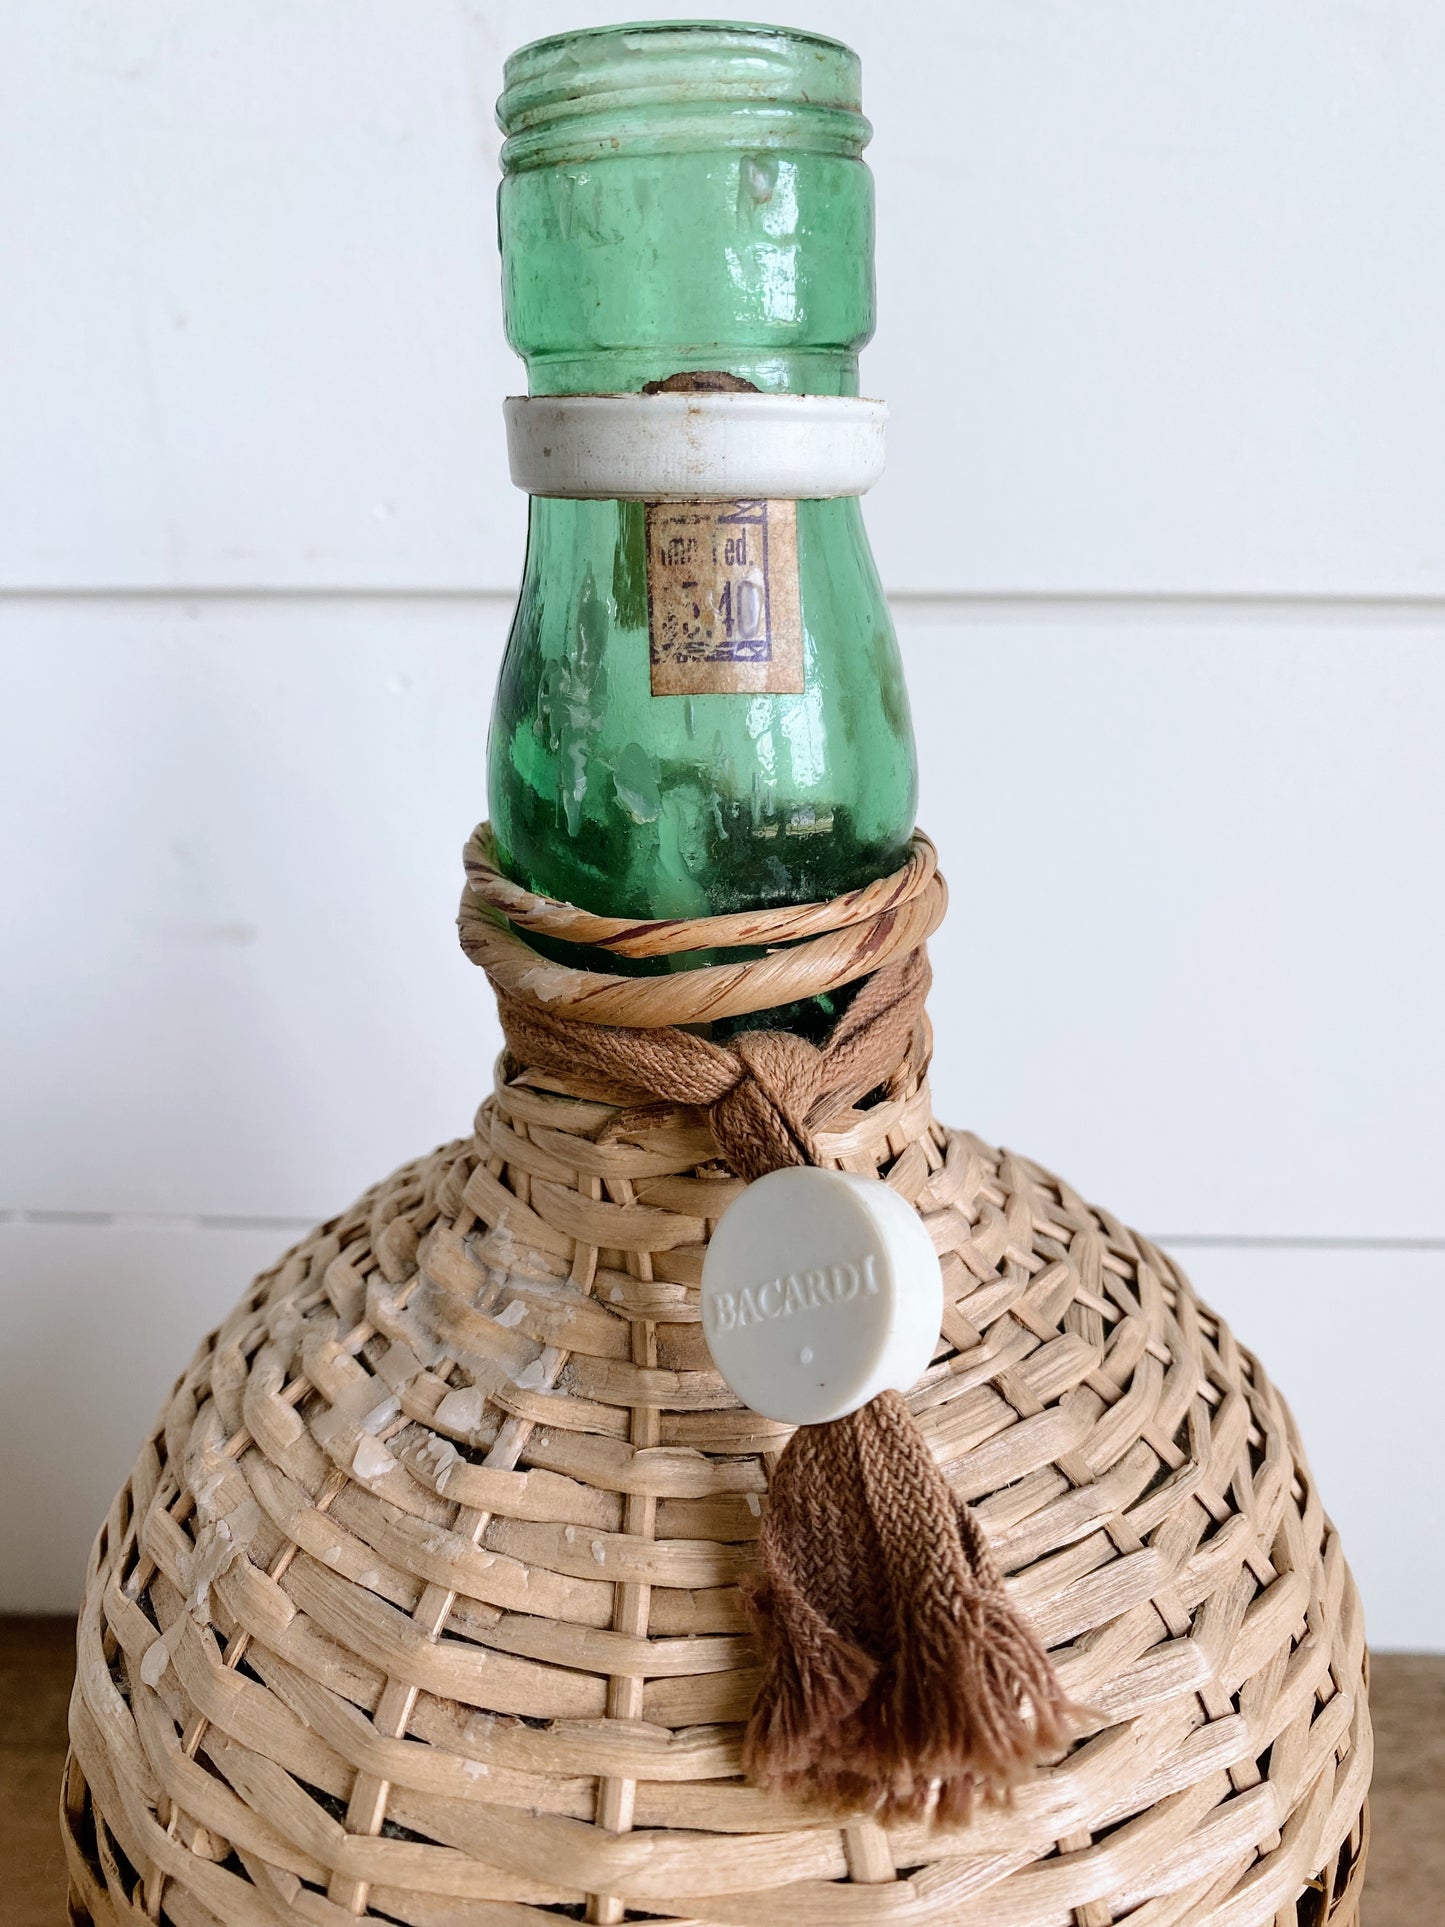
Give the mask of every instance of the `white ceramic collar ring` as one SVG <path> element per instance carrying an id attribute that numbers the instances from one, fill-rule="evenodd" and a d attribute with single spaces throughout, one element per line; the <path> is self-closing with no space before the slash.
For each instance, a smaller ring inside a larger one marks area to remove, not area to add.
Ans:
<path id="1" fill-rule="evenodd" d="M 886 403 L 857 397 L 739 392 L 672 392 L 653 394 L 510 397 L 504 403 L 511 479 L 530 494 L 567 498 L 643 500 L 821 499 L 864 494 L 883 474 Z"/>

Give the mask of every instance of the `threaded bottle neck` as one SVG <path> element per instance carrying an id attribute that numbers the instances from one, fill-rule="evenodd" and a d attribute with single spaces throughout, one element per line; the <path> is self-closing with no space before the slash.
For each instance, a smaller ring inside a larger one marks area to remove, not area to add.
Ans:
<path id="1" fill-rule="evenodd" d="M 708 22 L 654 22 L 595 29 L 547 37 L 520 49 L 507 60 L 496 117 L 507 138 L 501 156 L 504 176 L 537 168 L 664 152 L 775 149 L 857 160 L 872 133 L 860 105 L 860 62 L 850 48 L 825 36 L 762 25 Z"/>
<path id="2" fill-rule="evenodd" d="M 523 49 L 508 61 L 497 117 L 506 135 L 499 216 L 507 337 L 526 361 L 533 393 L 629 391 L 683 370 L 724 369 L 765 390 L 857 393 L 857 354 L 873 327 L 873 206 L 871 177 L 860 156 L 871 131 L 859 105 L 859 62 L 850 49 L 819 36 L 762 26 L 661 23 L 559 35 Z"/>

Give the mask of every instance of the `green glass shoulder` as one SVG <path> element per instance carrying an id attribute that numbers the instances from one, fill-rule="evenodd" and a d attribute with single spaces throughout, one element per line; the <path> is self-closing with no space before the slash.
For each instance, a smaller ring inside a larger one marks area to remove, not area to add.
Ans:
<path id="1" fill-rule="evenodd" d="M 643 506 L 635 503 L 538 501 L 532 502 L 526 574 L 499 682 L 489 750 L 490 807 L 503 865 L 528 887 L 598 910 L 638 916 L 699 915 L 826 898 L 888 872 L 904 858 L 916 810 L 916 763 L 906 690 L 897 645 L 855 501 L 801 502 L 797 512 L 805 687 L 800 695 L 652 695 Z"/>

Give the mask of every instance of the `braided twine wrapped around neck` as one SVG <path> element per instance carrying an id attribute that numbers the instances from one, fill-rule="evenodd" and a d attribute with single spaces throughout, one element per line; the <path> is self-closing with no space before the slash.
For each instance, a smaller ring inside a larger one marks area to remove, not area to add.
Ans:
<path id="1" fill-rule="evenodd" d="M 827 903 L 696 919 L 644 921 L 607 918 L 532 894 L 501 875 L 486 825 L 469 841 L 459 929 L 464 952 L 485 969 L 496 993 L 513 1075 L 616 1106 L 599 1133 L 618 1138 L 680 1105 L 705 1113 L 719 1159 L 746 1181 L 785 1166 L 825 1162 L 819 1140 L 849 1111 L 922 1082 L 929 1055 L 927 938 L 940 924 L 947 900 L 933 845 L 921 833 L 896 874 Z M 832 1423 L 797 1428 L 772 1468 L 757 1567 L 743 1591 L 767 1661 L 744 1741 L 744 1767 L 755 1784 L 805 1794 L 836 1810 L 961 1819 L 978 1799 L 998 1798 L 1070 1739 L 1076 1719 L 1040 1643 L 1010 1604 L 978 1518 L 949 1491 L 898 1388 Z M 775 1008 L 855 984 L 860 986 L 820 1045 L 785 1029 L 744 1030 L 720 1043 L 686 1028 Z M 754 955 L 648 977 L 579 970 L 544 958 L 526 941 L 528 932 L 636 960 L 739 949 Z"/>

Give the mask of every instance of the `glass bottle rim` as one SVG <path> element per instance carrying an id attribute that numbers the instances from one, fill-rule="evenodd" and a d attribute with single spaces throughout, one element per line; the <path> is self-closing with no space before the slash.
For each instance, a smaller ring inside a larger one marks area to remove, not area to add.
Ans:
<path id="1" fill-rule="evenodd" d="M 747 22 L 657 20 L 589 28 L 548 36 L 517 49 L 506 61 L 496 120 L 507 137 L 502 150 L 503 173 L 645 152 L 781 147 L 858 159 L 873 130 L 861 110 L 861 64 L 856 53 L 837 39 L 809 30 Z"/>

